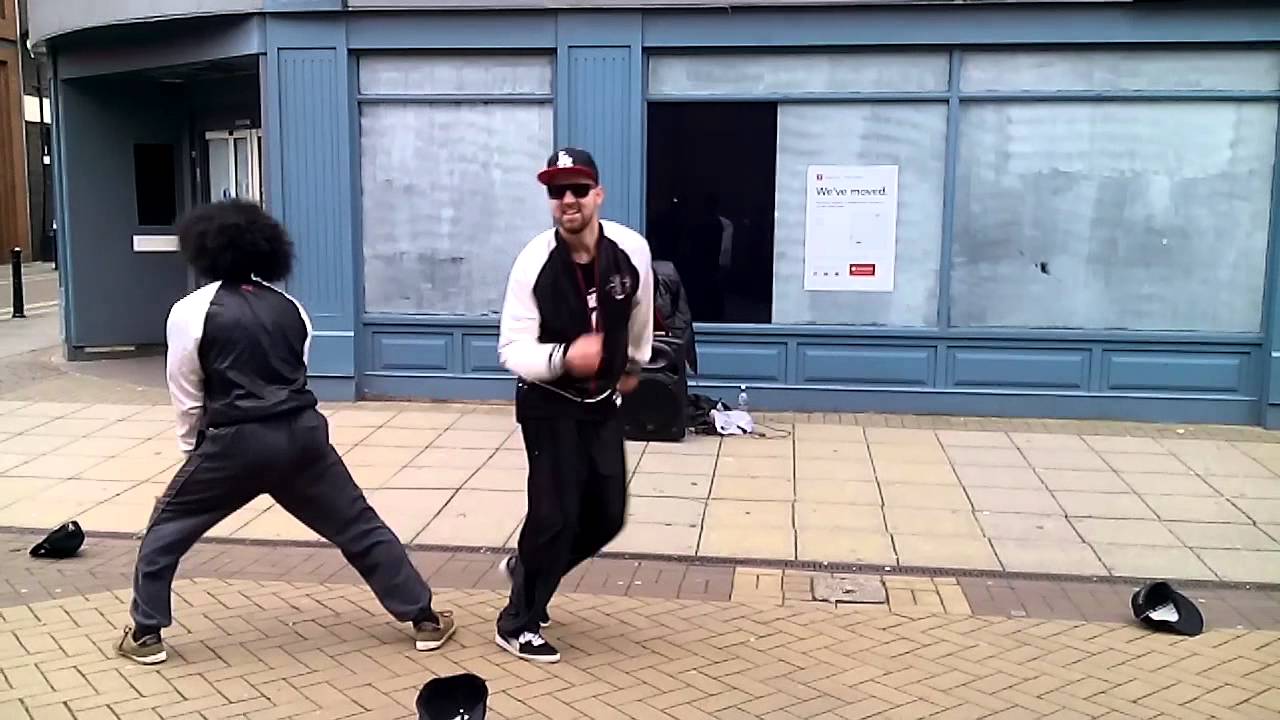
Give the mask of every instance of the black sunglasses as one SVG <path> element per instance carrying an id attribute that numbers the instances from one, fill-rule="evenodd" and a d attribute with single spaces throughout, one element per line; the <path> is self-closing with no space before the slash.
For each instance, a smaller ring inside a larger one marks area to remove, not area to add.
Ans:
<path id="1" fill-rule="evenodd" d="M 573 184 L 548 186 L 547 191 L 549 198 L 556 200 L 562 200 L 567 193 L 571 193 L 576 199 L 583 199 L 594 189 L 593 185 L 586 183 L 577 183 Z"/>

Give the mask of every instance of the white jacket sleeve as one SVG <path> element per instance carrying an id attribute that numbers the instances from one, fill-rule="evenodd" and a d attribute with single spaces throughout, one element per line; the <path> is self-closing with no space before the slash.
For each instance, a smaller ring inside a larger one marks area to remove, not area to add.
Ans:
<path id="1" fill-rule="evenodd" d="M 503 367 L 518 377 L 537 382 L 548 382 L 560 376 L 564 369 L 565 345 L 539 342 L 540 315 L 532 289 L 547 255 L 532 244 L 516 258 L 509 278 L 501 316 L 498 346 L 499 360 Z"/>
<path id="2" fill-rule="evenodd" d="M 640 278 L 639 288 L 635 297 L 629 325 L 629 359 L 631 364 L 642 365 L 650 360 L 651 354 L 654 323 L 654 281 L 651 254 L 646 246 L 633 252 L 633 261 L 637 268 Z"/>
<path id="3" fill-rule="evenodd" d="M 207 304 L 198 304 L 191 299 L 176 304 L 170 312 L 166 325 L 167 352 L 166 361 L 166 375 L 169 394 L 176 414 L 178 442 L 180 450 L 189 454 L 194 448 L 204 407 L 203 386 L 203 374 L 198 354 Z"/>

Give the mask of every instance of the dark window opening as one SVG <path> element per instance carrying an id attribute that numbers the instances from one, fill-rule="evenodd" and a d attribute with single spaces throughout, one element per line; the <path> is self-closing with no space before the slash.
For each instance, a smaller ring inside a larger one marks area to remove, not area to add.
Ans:
<path id="1" fill-rule="evenodd" d="M 177 173 L 176 150 L 174 144 L 134 144 L 134 172 L 137 221 L 139 226 L 171 226 L 176 223 L 177 209 Z"/>
<path id="2" fill-rule="evenodd" d="M 674 262 L 685 287 L 694 319 L 703 322 L 766 323 L 771 322 L 773 271 L 777 114 L 776 103 L 650 103 L 648 112 L 647 203 L 646 234 L 656 259 Z"/>

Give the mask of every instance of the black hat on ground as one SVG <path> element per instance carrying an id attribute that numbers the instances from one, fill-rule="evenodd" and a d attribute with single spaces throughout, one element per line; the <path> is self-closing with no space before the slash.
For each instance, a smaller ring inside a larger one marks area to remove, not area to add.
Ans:
<path id="1" fill-rule="evenodd" d="M 1200 634 L 1204 628 L 1203 616 L 1196 603 L 1174 589 L 1168 582 L 1157 581 L 1146 584 L 1136 591 L 1131 598 L 1131 606 L 1135 618 L 1144 625 L 1154 630 L 1192 636 Z"/>
<path id="2" fill-rule="evenodd" d="M 416 706 L 419 720 L 484 720 L 486 713 L 488 690 L 484 680 L 474 674 L 466 673 L 445 677 L 434 678 L 424 685 L 417 696 Z"/>
<path id="3" fill-rule="evenodd" d="M 57 559 L 64 559 L 74 556 L 83 545 L 85 535 L 79 523 L 73 520 L 66 523 L 53 530 L 42 540 L 30 549 L 30 556 Z"/>

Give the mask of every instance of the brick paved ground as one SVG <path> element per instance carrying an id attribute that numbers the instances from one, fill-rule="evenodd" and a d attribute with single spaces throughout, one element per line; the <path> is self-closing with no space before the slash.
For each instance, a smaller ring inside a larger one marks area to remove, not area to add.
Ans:
<path id="1" fill-rule="evenodd" d="M 91 538 L 82 557 L 59 562 L 35 561 L 16 551 L 0 558 L 5 584 L 30 586 L 28 593 L 0 593 L 0 718 L 19 720 L 186 720 L 296 718 L 408 718 L 416 689 L 433 676 L 474 671 L 490 684 L 492 718 L 1118 718 L 1267 718 L 1280 711 L 1280 632 L 1215 628 L 1195 639 L 1152 634 L 1129 623 L 982 616 L 969 606 L 974 594 L 950 578 L 895 578 L 889 581 L 890 605 L 833 606 L 811 601 L 788 573 L 765 569 L 696 568 L 670 564 L 604 562 L 581 572 L 552 606 L 555 624 L 549 632 L 566 654 L 563 664 L 540 668 L 511 659 L 493 646 L 490 632 L 504 594 L 491 588 L 493 557 L 426 554 L 416 558 L 461 624 L 456 641 L 438 654 L 415 653 L 404 628 L 390 623 L 365 587 L 356 583 L 331 549 L 203 543 L 193 552 L 174 591 L 178 623 L 168 634 L 172 659 L 160 667 L 142 668 L 111 656 L 110 645 L 127 613 L 127 575 L 134 546 L 131 541 Z M 24 550 L 32 536 L 2 535 L 0 549 Z"/>

